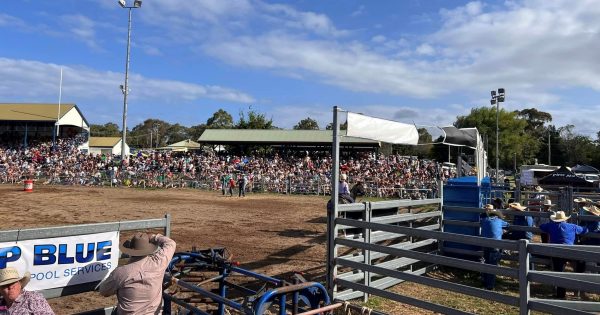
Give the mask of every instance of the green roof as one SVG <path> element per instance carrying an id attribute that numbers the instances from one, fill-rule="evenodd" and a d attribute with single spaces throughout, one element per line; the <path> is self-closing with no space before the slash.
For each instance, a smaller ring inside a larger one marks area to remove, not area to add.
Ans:
<path id="1" fill-rule="evenodd" d="M 304 130 L 254 129 L 206 129 L 197 141 L 201 143 L 226 144 L 239 144 L 243 143 L 266 144 L 292 144 L 299 145 L 303 144 L 314 145 L 331 145 L 333 137 L 333 130 Z M 355 137 L 345 137 L 345 131 L 341 131 L 341 144 L 346 145 L 351 145 L 377 147 L 381 144 L 377 141 Z"/>
<path id="2" fill-rule="evenodd" d="M 0 103 L 0 120 L 11 121 L 56 121 L 58 113 L 58 104 L 41 104 L 19 103 Z M 60 118 L 77 105 L 73 104 L 61 104 L 60 109 Z"/>
<path id="3" fill-rule="evenodd" d="M 111 148 L 118 144 L 121 139 L 121 137 L 89 137 L 89 147 L 109 147 Z"/>

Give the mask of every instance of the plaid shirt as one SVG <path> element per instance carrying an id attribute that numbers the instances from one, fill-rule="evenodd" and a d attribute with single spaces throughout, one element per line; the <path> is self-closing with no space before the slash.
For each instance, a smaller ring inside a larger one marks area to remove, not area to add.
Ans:
<path id="1" fill-rule="evenodd" d="M 46 300 L 40 293 L 31 291 L 23 291 L 19 296 L 13 303 L 10 308 L 7 309 L 6 304 L 4 300 L 0 300 L 0 310 L 8 310 L 7 314 L 12 315 L 27 315 L 31 314 L 40 315 L 54 315 L 54 313 Z"/>

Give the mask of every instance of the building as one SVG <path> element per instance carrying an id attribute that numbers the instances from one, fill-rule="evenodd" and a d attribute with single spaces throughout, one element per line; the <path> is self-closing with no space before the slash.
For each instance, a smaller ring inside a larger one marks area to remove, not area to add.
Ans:
<path id="1" fill-rule="evenodd" d="M 90 128 L 88 122 L 79 109 L 76 104 L 45 104 L 23 103 L 0 103 L 0 138 L 4 143 L 13 144 L 21 144 L 28 146 L 30 142 L 43 141 L 52 141 L 57 138 L 67 138 L 84 133 L 87 137 Z"/>
<path id="2" fill-rule="evenodd" d="M 201 150 L 201 145 L 198 143 L 190 139 L 180 141 L 158 149 L 159 150 L 163 150 L 177 152 L 184 152 Z"/>
<path id="3" fill-rule="evenodd" d="M 89 137 L 89 144 L 87 148 L 88 153 L 97 155 L 101 154 L 110 155 L 121 155 L 121 137 Z M 129 145 L 125 144 L 126 155 L 130 155 L 130 150 Z M 84 151 L 87 149 L 82 149 Z"/>

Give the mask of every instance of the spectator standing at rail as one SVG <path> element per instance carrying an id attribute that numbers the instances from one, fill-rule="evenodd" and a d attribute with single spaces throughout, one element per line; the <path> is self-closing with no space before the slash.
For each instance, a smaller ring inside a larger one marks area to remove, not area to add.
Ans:
<path id="1" fill-rule="evenodd" d="M 545 199 L 542 204 L 541 212 L 546 214 L 547 215 L 552 215 L 556 213 L 551 209 L 556 205 L 552 204 L 552 203 L 550 199 Z M 550 222 L 550 220 L 549 216 L 547 217 L 542 217 L 540 216 L 535 218 L 535 225 L 539 227 L 543 224 Z M 549 237 L 547 233 L 542 232 L 540 235 L 542 244 L 543 243 L 548 243 L 549 241 Z"/>
<path id="2" fill-rule="evenodd" d="M 564 211 L 558 211 L 550 217 L 551 222 L 542 224 L 539 228 L 544 232 L 549 234 L 549 243 L 554 244 L 573 245 L 577 235 L 585 234 L 587 232 L 587 228 L 582 227 L 575 224 L 565 222 L 571 217 L 566 215 Z M 552 257 L 552 267 L 554 272 L 564 272 L 567 259 L 558 257 Z M 556 297 L 563 300 L 566 296 L 566 288 L 556 287 Z"/>
<path id="3" fill-rule="evenodd" d="M 534 227 L 534 222 L 532 216 L 527 215 L 515 214 L 513 220 L 513 225 L 517 226 Z M 534 234 L 530 231 L 513 231 L 507 234 L 507 239 L 516 240 L 525 239 L 531 242 Z M 528 207 L 523 206 L 519 203 L 511 203 L 507 206 L 509 206 L 509 210 L 519 211 L 520 212 L 524 212 Z"/>
<path id="4" fill-rule="evenodd" d="M 231 198 L 233 195 L 233 191 L 235 187 L 235 181 L 233 177 L 233 175 L 232 174 L 229 178 L 228 185 L 228 193 Z"/>
<path id="5" fill-rule="evenodd" d="M 25 314 L 48 315 L 55 315 L 45 298 L 40 293 L 32 291 L 25 291 L 24 289 L 32 277 L 29 272 L 25 272 L 23 277 L 20 276 L 18 271 L 12 267 L 8 267 L 0 270 L 0 314 Z"/>
<path id="6" fill-rule="evenodd" d="M 238 197 L 245 197 L 245 188 L 246 190 L 247 177 L 243 173 L 238 176 L 238 186 L 239 188 Z"/>
<path id="7" fill-rule="evenodd" d="M 100 295 L 106 296 L 117 295 L 117 314 L 162 314 L 162 286 L 164 273 L 175 252 L 176 243 L 168 237 L 157 234 L 151 236 L 145 233 L 136 233 L 131 239 L 124 242 L 120 245 L 120 250 L 131 257 L 128 264 L 116 268 L 99 286 Z"/>
<path id="8" fill-rule="evenodd" d="M 537 185 L 532 189 L 536 192 L 530 195 L 530 200 L 527 206 L 531 209 L 535 209 L 539 211 L 541 211 L 541 206 L 543 202 L 548 197 L 544 194 L 541 193 L 545 191 L 544 190 L 541 186 Z"/>
<path id="9" fill-rule="evenodd" d="M 342 174 L 340 175 L 339 188 L 339 193 L 340 197 L 347 200 L 351 203 L 354 203 L 354 200 L 350 193 L 350 189 L 348 184 L 347 181 L 347 176 L 346 174 Z"/>
<path id="10" fill-rule="evenodd" d="M 480 215 L 481 236 L 492 239 L 501 240 L 503 233 L 503 229 L 507 228 L 510 225 L 502 219 L 503 216 L 501 212 L 495 209 L 493 205 L 488 204 L 484 206 L 485 212 Z M 484 263 L 491 265 L 498 265 L 501 257 L 501 252 L 499 248 L 484 247 Z M 483 273 L 482 278 L 485 289 L 489 290 L 493 290 L 495 286 L 495 282 L 496 274 L 491 274 Z"/>

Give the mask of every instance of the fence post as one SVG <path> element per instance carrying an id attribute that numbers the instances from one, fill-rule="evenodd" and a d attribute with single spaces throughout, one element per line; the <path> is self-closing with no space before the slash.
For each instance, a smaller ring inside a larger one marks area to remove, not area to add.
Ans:
<path id="1" fill-rule="evenodd" d="M 439 229 L 442 233 L 444 230 L 443 222 L 444 218 L 444 212 L 443 205 L 444 207 L 443 200 L 443 194 L 444 187 L 443 189 L 444 181 L 442 180 L 439 181 L 438 194 L 439 194 L 438 198 L 440 198 L 440 203 L 439 208 L 440 212 L 439 221 Z M 437 240 L 438 244 L 438 253 L 443 253 L 443 241 Z"/>
<path id="2" fill-rule="evenodd" d="M 370 223 L 372 218 L 372 211 L 370 202 L 363 202 L 365 209 L 363 213 L 363 221 Z M 371 244 L 371 229 L 366 227 L 363 231 L 364 244 Z M 363 250 L 364 264 L 371 266 L 371 250 Z M 363 270 L 364 278 L 364 285 L 370 288 L 371 282 L 371 272 Z M 369 294 L 365 292 L 363 294 L 363 302 L 367 302 L 369 298 Z"/>
<path id="3" fill-rule="evenodd" d="M 530 284 L 528 278 L 529 269 L 530 265 L 530 256 L 528 252 L 528 241 L 524 239 L 518 241 L 519 249 L 519 291 L 520 295 L 519 302 L 519 315 L 529 315 L 530 313 L 528 305 L 530 297 Z"/>
<path id="4" fill-rule="evenodd" d="M 170 237 L 171 231 L 171 215 L 169 214 L 165 214 L 166 223 L 165 226 L 164 230 L 165 236 Z"/>

